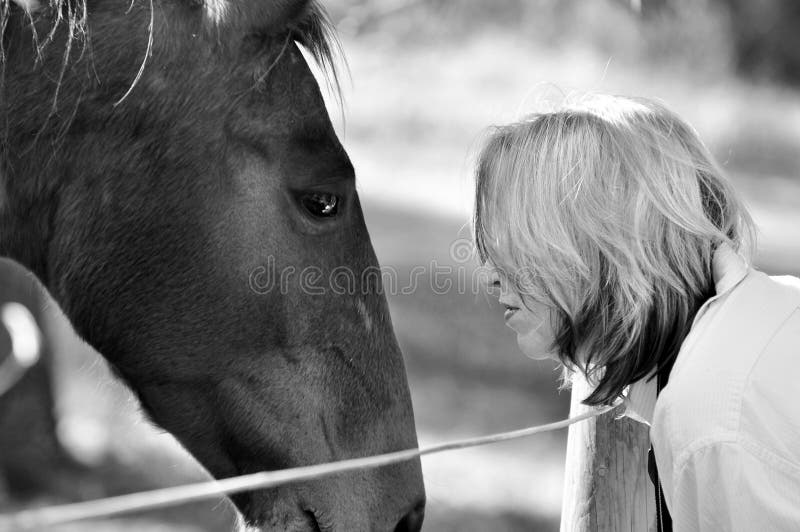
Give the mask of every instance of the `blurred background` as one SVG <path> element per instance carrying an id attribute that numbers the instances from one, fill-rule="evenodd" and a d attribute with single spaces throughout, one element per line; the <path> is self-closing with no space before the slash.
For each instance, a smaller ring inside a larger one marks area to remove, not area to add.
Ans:
<path id="1" fill-rule="evenodd" d="M 598 91 L 660 98 L 695 126 L 744 195 L 761 230 L 757 266 L 771 274 L 800 274 L 800 17 L 800 4 L 794 0 L 492 0 L 329 0 L 325 2 L 339 28 L 351 78 L 343 77 L 344 106 L 331 99 L 330 112 L 357 171 L 363 207 L 381 265 L 394 267 L 401 285 L 415 267 L 437 268 L 453 267 L 451 282 L 458 285 L 457 273 L 476 266 L 457 252 L 460 239 L 467 238 L 472 188 L 471 157 L 488 125 L 508 122 L 575 92 Z M 9 263 L 2 263 L 2 296 L 34 307 L 49 337 L 46 356 L 52 364 L 35 368 L 0 401 L 0 508 L 8 509 L 164 486 L 205 478 L 205 472 L 168 436 L 143 419 L 132 396 L 111 377 L 102 359 L 77 338 L 54 304 L 41 296 L 29 276 Z M 513 334 L 504 327 L 501 308 L 487 296 L 469 289 L 443 291 L 425 278 L 411 294 L 388 290 L 395 328 L 405 353 L 421 444 L 543 423 L 567 416 L 570 393 L 558 391 L 559 375 L 553 364 L 530 361 L 518 352 Z M 426 531 L 549 531 L 558 529 L 566 431 L 480 449 L 427 458 L 423 461 L 429 498 Z M 97 523 L 62 527 L 57 530 L 229 531 L 234 516 L 227 503 L 212 501 Z M 45 407 L 52 393 L 55 411 Z"/>

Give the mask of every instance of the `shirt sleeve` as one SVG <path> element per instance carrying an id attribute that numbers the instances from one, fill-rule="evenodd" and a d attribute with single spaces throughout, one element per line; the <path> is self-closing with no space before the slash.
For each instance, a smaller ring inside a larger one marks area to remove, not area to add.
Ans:
<path id="1" fill-rule="evenodd" d="M 687 451 L 677 465 L 671 478 L 661 480 L 671 495 L 669 505 L 675 532 L 702 532 L 721 531 L 746 532 L 756 531 L 795 532 L 800 530 L 800 467 L 757 446 L 734 442 L 715 442 Z"/>

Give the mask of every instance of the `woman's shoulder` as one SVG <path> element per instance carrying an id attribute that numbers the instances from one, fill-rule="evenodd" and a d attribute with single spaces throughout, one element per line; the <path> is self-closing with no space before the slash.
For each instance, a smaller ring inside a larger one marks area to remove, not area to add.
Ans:
<path id="1" fill-rule="evenodd" d="M 774 282 L 786 288 L 786 289 L 794 291 L 799 298 L 800 296 L 800 278 L 794 276 L 788 275 L 783 275 L 779 276 L 770 276 L 769 279 Z"/>
<path id="2" fill-rule="evenodd" d="M 692 330 L 680 352 L 667 386 L 659 397 L 654 414 L 654 438 L 668 440 L 676 458 L 680 451 L 715 442 L 748 442 L 800 465 L 800 402 L 795 398 L 796 377 L 800 372 L 800 279 L 792 277 L 771 277 L 752 270 L 738 287 L 719 302 Z"/>

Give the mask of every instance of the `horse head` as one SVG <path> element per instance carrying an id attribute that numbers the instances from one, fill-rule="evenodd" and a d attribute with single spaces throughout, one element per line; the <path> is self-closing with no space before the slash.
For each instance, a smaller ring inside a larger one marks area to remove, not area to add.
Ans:
<path id="1" fill-rule="evenodd" d="M 416 447 L 414 420 L 402 357 L 393 332 L 376 259 L 363 218 L 351 164 L 332 127 L 318 86 L 300 46 L 326 67 L 332 67 L 336 42 L 322 8 L 308 0 L 104 0 L 32 2 L 0 0 L 3 26 L 0 151 L 0 251 L 25 265 L 42 280 L 83 338 L 96 348 L 136 393 L 146 414 L 176 437 L 216 478 L 330 461 Z M 268 530 L 420 530 L 425 497 L 418 461 L 232 497 L 249 524 Z"/>

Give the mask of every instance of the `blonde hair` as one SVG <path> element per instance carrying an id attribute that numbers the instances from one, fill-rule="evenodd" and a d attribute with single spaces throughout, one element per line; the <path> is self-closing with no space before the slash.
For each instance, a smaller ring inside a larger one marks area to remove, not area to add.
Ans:
<path id="1" fill-rule="evenodd" d="M 551 306 L 557 329 L 555 349 L 567 369 L 584 371 L 597 385 L 585 402 L 589 404 L 609 403 L 622 393 L 624 386 L 671 366 L 700 306 L 715 292 L 711 269 L 714 250 L 725 242 L 748 258 L 754 242 L 754 225 L 737 194 L 693 129 L 677 115 L 653 100 L 613 96 L 588 96 L 555 111 L 534 115 L 522 121 L 492 129 L 477 161 L 474 236 L 480 259 L 496 267 L 525 301 L 537 300 Z"/>

